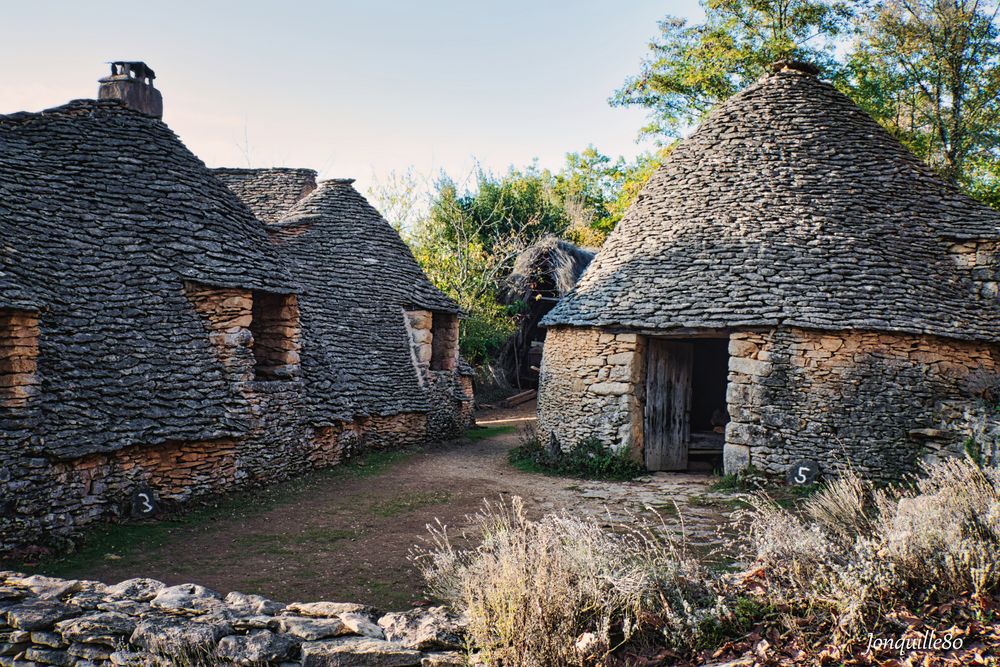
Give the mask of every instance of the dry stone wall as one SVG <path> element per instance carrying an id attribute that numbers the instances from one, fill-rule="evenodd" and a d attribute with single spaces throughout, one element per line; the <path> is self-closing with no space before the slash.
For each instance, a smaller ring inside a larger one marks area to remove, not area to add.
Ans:
<path id="1" fill-rule="evenodd" d="M 153 667 L 230 665 L 328 667 L 351 665 L 394 667 L 458 667 L 466 664 L 464 621 L 440 606 L 394 613 L 382 613 L 366 605 L 343 602 L 302 602 L 286 604 L 255 595 L 232 592 L 225 596 L 193 583 L 169 587 L 153 579 L 130 579 L 115 585 L 0 572 L 0 667 L 39 667 L 47 665 L 86 667 Z"/>
<path id="2" fill-rule="evenodd" d="M 778 329 L 760 332 L 736 332 L 730 338 L 730 370 L 727 397 L 731 421 L 727 427 L 725 459 L 728 472 L 749 464 L 772 473 L 784 474 L 791 464 L 801 459 L 815 459 L 828 474 L 850 465 L 861 474 L 877 479 L 892 479 L 912 470 L 921 457 L 961 452 L 964 440 L 974 434 L 976 406 L 982 405 L 976 384 L 1000 371 L 1000 346 L 902 334 L 849 332 L 818 332 L 799 329 Z"/>
<path id="3" fill-rule="evenodd" d="M 971 438 L 986 461 L 997 461 L 1000 448 L 1000 420 L 992 408 L 1000 382 L 1000 345 L 905 334 L 856 332 L 820 332 L 796 328 L 731 333 L 727 399 L 730 416 L 724 451 L 724 469 L 730 473 L 751 465 L 770 473 L 784 475 L 792 464 L 803 459 L 815 460 L 828 475 L 849 466 L 871 478 L 889 480 L 914 470 L 918 460 L 960 453 Z M 556 327 L 549 330 L 545 345 L 538 403 L 539 433 L 545 440 L 554 436 L 564 448 L 592 436 L 613 447 L 624 447 L 640 458 L 642 447 L 645 338 L 593 328 Z"/>
<path id="4" fill-rule="evenodd" d="M 39 331 L 37 313 L 25 311 L 9 310 L 0 310 L 0 408 L 13 411 L 22 410 L 27 407 L 28 400 L 38 392 L 37 365 Z"/>
<path id="5" fill-rule="evenodd" d="M 1000 241 L 994 240 L 971 240 L 951 245 L 950 252 L 959 268 L 966 270 L 977 289 L 976 290 L 984 302 L 991 301 L 995 303 L 1000 295 Z"/>
<path id="6" fill-rule="evenodd" d="M 554 437 L 563 448 L 569 448 L 588 438 L 596 438 L 606 444 L 633 452 L 641 458 L 642 444 L 642 422 L 641 397 L 644 374 L 645 345 L 642 338 L 632 333 L 612 333 L 593 328 L 558 327 L 549 329 L 546 337 L 539 379 L 538 414 L 538 432 L 544 440 Z"/>

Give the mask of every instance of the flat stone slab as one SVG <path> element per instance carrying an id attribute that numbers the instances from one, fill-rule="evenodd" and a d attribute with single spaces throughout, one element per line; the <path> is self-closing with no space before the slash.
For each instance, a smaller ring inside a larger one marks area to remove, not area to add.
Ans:
<path id="1" fill-rule="evenodd" d="M 115 612 L 103 612 L 58 622 L 55 626 L 56 630 L 66 639 L 70 641 L 88 644 L 102 644 L 108 646 L 115 647 L 121 638 L 131 636 L 136 626 L 136 620 L 123 614 Z"/>
<path id="2" fill-rule="evenodd" d="M 363 604 L 319 601 L 320 602 L 296 602 L 288 605 L 283 612 L 290 614 L 314 617 L 333 618 L 345 613 L 359 613 L 371 616 L 376 614 L 374 608 Z"/>
<path id="3" fill-rule="evenodd" d="M 280 631 L 305 640 L 316 640 L 347 635 L 353 632 L 338 618 L 311 618 L 291 616 L 278 617 Z"/>
<path id="4" fill-rule="evenodd" d="M 456 616 L 442 606 L 413 610 L 406 612 L 388 614 L 379 619 L 378 625 L 384 630 L 386 639 L 393 642 L 397 642 L 408 648 L 424 650 L 439 650 L 460 649 L 464 647 L 463 630 Z"/>
<path id="5" fill-rule="evenodd" d="M 194 584 L 182 584 L 161 589 L 149 603 L 154 607 L 169 611 L 197 614 L 220 610 L 224 605 L 220 594 L 208 588 Z"/>
<path id="6" fill-rule="evenodd" d="M 416 667 L 421 665 L 422 655 L 420 651 L 405 648 L 396 643 L 370 638 L 351 638 L 311 642 L 302 645 L 302 667 Z"/>
<path id="7" fill-rule="evenodd" d="M 8 625 L 20 630 L 44 630 L 49 628 L 57 622 L 77 615 L 81 612 L 59 602 L 48 600 L 35 599 L 7 608 L 6 615 Z"/>
<path id="8" fill-rule="evenodd" d="M 293 654 L 298 645 L 296 641 L 289 637 L 275 634 L 267 630 L 259 630 L 245 636 L 226 636 L 220 640 L 216 649 L 216 655 L 231 664 L 253 666 L 286 660 Z"/>
<path id="9" fill-rule="evenodd" d="M 143 602 L 147 602 L 156 597 L 158 593 L 166 587 L 164 583 L 155 579 L 145 578 L 134 578 L 123 581 L 108 588 L 109 597 L 118 598 L 123 598 Z"/>

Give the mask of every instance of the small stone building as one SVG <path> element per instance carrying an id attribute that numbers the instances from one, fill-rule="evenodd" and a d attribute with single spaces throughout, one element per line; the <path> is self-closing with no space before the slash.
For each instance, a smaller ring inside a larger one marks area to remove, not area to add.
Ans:
<path id="1" fill-rule="evenodd" d="M 401 239 L 346 181 L 317 184 L 309 170 L 268 170 L 255 175 L 272 190 L 229 172 L 221 181 L 156 117 L 163 105 L 150 69 L 137 63 L 115 63 L 96 100 L 78 100 L 47 111 L 0 116 L 0 552 L 31 543 L 60 543 L 91 522 L 125 516 L 139 490 L 166 505 L 251 484 L 264 483 L 335 463 L 359 449 L 396 446 L 460 434 L 471 415 L 470 383 L 460 367 L 457 348 L 457 306 L 429 284 Z"/>
<path id="2" fill-rule="evenodd" d="M 911 469 L 922 455 L 958 450 L 989 418 L 983 396 L 995 390 L 1000 369 L 1000 215 L 943 182 L 846 97 L 818 77 L 810 65 L 781 62 L 773 73 L 724 103 L 670 153 L 576 286 L 542 322 L 548 327 L 540 384 L 539 423 L 542 434 L 567 447 L 589 436 L 630 451 L 653 471 L 715 465 L 722 452 L 727 473 L 749 466 L 782 474 L 797 460 L 814 460 L 828 475 L 847 464 L 874 478 L 893 478 Z"/>

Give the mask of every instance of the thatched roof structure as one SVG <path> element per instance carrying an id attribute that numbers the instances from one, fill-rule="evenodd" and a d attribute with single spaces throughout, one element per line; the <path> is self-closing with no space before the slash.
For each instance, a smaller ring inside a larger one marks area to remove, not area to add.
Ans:
<path id="1" fill-rule="evenodd" d="M 112 101 L 82 100 L 42 112 L 0 116 L 0 298 L 8 308 L 29 301 L 40 309 L 41 336 L 38 373 L 43 385 L 31 408 L 39 448 L 52 455 L 66 457 L 175 440 L 205 440 L 242 434 L 246 426 L 237 416 L 244 401 L 224 378 L 224 369 L 206 334 L 204 324 L 181 290 L 185 281 L 287 294 L 294 288 L 260 222 L 161 121 Z"/>
<path id="2" fill-rule="evenodd" d="M 521 252 L 517 257 L 507 283 L 507 301 L 513 302 L 519 299 L 528 301 L 538 292 L 540 283 L 544 281 L 544 290 L 560 297 L 571 291 L 595 255 L 595 251 L 577 246 L 553 235 L 547 235 Z"/>
<path id="3" fill-rule="evenodd" d="M 593 258 L 595 253 L 552 235 L 548 235 L 526 249 L 517 257 L 511 274 L 507 281 L 506 302 L 510 304 L 521 302 L 523 307 L 518 316 L 518 328 L 507 341 L 499 356 L 500 364 L 504 369 L 510 382 L 520 388 L 535 386 L 537 382 L 545 331 L 540 326 L 540 322 L 562 296 L 570 292 Z"/>
<path id="4" fill-rule="evenodd" d="M 948 253 L 955 239 L 1000 239 L 1000 215 L 943 182 L 855 104 L 831 85 L 803 71 L 788 68 L 766 77 L 720 106 L 692 135 L 678 144 L 609 238 L 574 290 L 545 318 L 545 325 L 608 326 L 660 331 L 682 328 L 721 328 L 786 325 L 818 329 L 857 329 L 928 334 L 965 339 L 1000 340 L 1000 306 L 995 299 L 977 297 L 971 274 Z"/>

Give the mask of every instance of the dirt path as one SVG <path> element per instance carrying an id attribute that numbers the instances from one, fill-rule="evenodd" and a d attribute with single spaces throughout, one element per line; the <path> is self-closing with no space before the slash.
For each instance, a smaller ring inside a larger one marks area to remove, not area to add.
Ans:
<path id="1" fill-rule="evenodd" d="M 283 601 L 324 599 L 364 602 L 386 609 L 400 608 L 422 597 L 420 578 L 407 555 L 426 533 L 426 525 L 438 519 L 457 533 L 486 498 L 521 496 L 532 515 L 560 509 L 604 517 L 627 518 L 630 512 L 651 514 L 647 506 L 658 510 L 670 530 L 679 530 L 676 502 L 691 542 L 698 546 L 714 542 L 715 528 L 726 520 L 733 497 L 707 491 L 711 478 L 697 475 L 657 475 L 632 483 L 592 482 L 523 473 L 507 464 L 506 452 L 519 443 L 517 429 L 532 421 L 533 405 L 513 411 L 493 411 L 480 415 L 480 423 L 488 428 L 507 427 L 509 432 L 470 442 L 457 442 L 413 452 L 375 472 L 317 474 L 266 492 L 266 499 L 249 493 L 245 504 L 231 502 L 214 514 L 146 527 L 117 528 L 73 558 L 38 565 L 46 573 L 111 582 L 141 575 L 156 578 L 172 584 L 194 581 L 223 592 L 233 590 L 261 593 Z"/>

